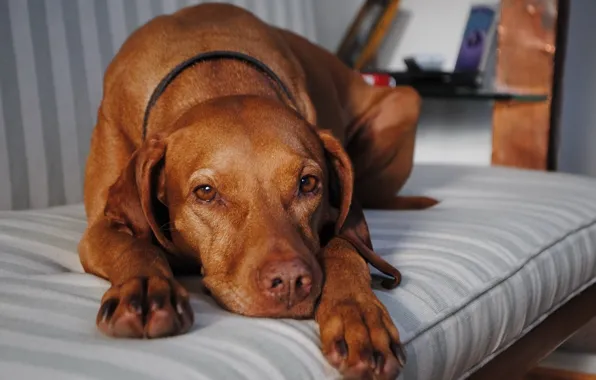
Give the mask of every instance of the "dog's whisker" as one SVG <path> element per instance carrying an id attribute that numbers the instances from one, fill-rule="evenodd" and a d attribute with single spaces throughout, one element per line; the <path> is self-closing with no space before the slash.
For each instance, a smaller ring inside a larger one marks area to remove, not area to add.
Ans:
<path id="1" fill-rule="evenodd" d="M 165 228 L 169 226 L 173 226 L 174 224 L 174 222 L 172 221 L 168 222 L 167 222 L 160 226 L 160 230 L 161 229 Z"/>
<path id="2" fill-rule="evenodd" d="M 165 231 L 177 231 L 179 230 L 175 227 L 174 222 L 170 221 L 171 222 L 164 223 L 164 224 L 160 226 L 160 230 Z"/>

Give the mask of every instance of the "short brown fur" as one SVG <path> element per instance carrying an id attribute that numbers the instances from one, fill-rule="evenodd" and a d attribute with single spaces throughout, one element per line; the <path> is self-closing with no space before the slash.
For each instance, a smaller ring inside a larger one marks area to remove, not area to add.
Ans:
<path id="1" fill-rule="evenodd" d="M 386 310 L 373 293 L 366 259 L 379 266 L 387 265 L 374 253 L 361 207 L 398 209 L 431 207 L 436 201 L 422 197 L 395 197 L 411 172 L 420 99 L 412 88 L 377 88 L 367 85 L 358 74 L 342 64 L 335 56 L 290 32 L 266 25 L 248 12 L 230 5 L 204 4 L 154 19 L 131 34 L 105 73 L 103 97 L 87 163 L 84 197 L 89 226 L 78 248 L 85 270 L 107 279 L 113 284 L 102 300 L 96 323 L 101 331 L 115 337 L 157 337 L 185 333 L 195 320 L 186 291 L 175 279 L 173 274 L 204 272 L 204 285 L 224 308 L 247 316 L 316 318 L 320 326 L 323 353 L 347 377 L 396 378 L 405 361 L 397 330 Z M 200 52 L 230 50 L 247 54 L 265 63 L 280 77 L 296 100 L 295 106 L 268 77 L 246 63 L 228 59 L 203 62 L 182 72 L 159 98 L 149 120 L 147 139 L 142 139 L 142 119 L 149 97 L 161 79 L 176 65 Z"/>

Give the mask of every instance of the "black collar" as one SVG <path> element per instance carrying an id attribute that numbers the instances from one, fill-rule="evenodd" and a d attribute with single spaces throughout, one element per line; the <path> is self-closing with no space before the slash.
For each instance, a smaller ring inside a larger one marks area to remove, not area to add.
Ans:
<path id="1" fill-rule="evenodd" d="M 148 124 L 150 113 L 156 102 L 166 89 L 169 84 L 184 70 L 198 63 L 211 60 L 225 59 L 229 59 L 241 61 L 250 65 L 269 77 L 273 81 L 277 84 L 298 112 L 299 108 L 297 106 L 296 100 L 280 78 L 266 65 L 262 62 L 253 57 L 239 52 L 229 51 L 212 51 L 201 53 L 182 62 L 170 71 L 160 82 L 154 90 L 146 107 L 143 120 L 142 133 L 143 141 L 146 137 Z"/>

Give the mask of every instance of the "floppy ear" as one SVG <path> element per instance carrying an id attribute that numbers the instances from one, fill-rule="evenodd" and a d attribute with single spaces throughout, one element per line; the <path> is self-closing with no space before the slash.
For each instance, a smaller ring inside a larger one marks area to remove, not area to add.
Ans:
<path id="1" fill-rule="evenodd" d="M 351 162 L 340 141 L 335 138 L 332 133 L 326 130 L 320 130 L 318 134 L 324 146 L 326 159 L 329 164 L 329 201 L 331 206 L 338 210 L 334 229 L 335 234 L 339 234 L 347 218 L 352 200 L 353 194 L 353 184 L 354 180 Z"/>
<path id="2" fill-rule="evenodd" d="M 329 176 L 329 198 L 330 206 L 334 208 L 330 214 L 335 216 L 334 237 L 342 238 L 350 242 L 362 257 L 376 269 L 392 278 L 381 282 L 385 288 L 393 288 L 400 284 L 401 278 L 400 272 L 375 253 L 373 249 L 368 228 L 362 208 L 353 198 L 354 176 L 350 158 L 342 146 L 341 142 L 334 137 L 329 131 L 321 130 L 318 134 L 323 144 L 330 171 Z M 326 242 L 333 237 L 326 237 Z"/>
<path id="3" fill-rule="evenodd" d="M 125 232 L 142 239 L 152 239 L 152 234 L 166 251 L 175 253 L 176 249 L 171 241 L 165 235 L 160 226 L 167 223 L 168 215 L 164 204 L 165 184 L 163 172 L 163 161 L 166 149 L 166 143 L 162 139 L 152 138 L 144 143 L 133 155 L 117 180 L 109 189 L 104 214 L 119 231 Z"/>

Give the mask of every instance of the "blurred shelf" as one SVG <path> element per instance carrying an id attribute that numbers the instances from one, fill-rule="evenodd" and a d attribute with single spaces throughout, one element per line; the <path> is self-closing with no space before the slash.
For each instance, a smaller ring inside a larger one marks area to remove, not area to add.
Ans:
<path id="1" fill-rule="evenodd" d="M 521 93 L 505 92 L 491 91 L 479 89 L 455 88 L 428 88 L 412 86 L 419 92 L 421 97 L 426 98 L 458 99 L 473 100 L 513 101 L 518 102 L 524 102 L 528 103 L 535 102 L 543 102 L 547 100 L 549 96 L 546 94 L 533 94 Z"/>
<path id="2" fill-rule="evenodd" d="M 400 72 L 366 71 L 361 73 L 368 83 L 380 86 L 410 86 L 416 89 L 423 98 L 459 99 L 525 102 L 543 102 L 549 100 L 549 94 L 544 94 L 500 91 L 482 86 L 482 75 L 475 72 L 446 72 L 434 71 Z"/>

